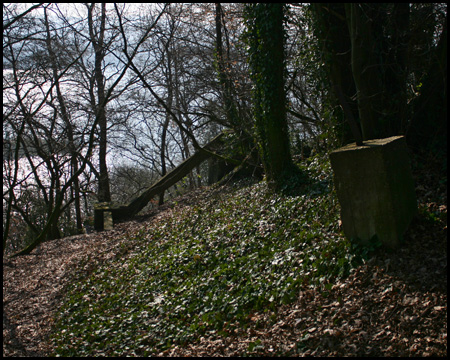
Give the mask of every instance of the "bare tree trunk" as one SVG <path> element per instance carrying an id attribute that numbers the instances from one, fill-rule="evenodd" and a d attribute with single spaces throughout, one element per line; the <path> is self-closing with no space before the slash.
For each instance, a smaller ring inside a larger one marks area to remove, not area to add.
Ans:
<path id="1" fill-rule="evenodd" d="M 16 185 L 18 179 L 19 161 L 19 154 L 21 138 L 27 122 L 23 121 L 19 130 L 17 134 L 16 142 L 14 150 L 14 168 L 13 179 L 9 184 L 7 205 L 6 216 L 6 222 L 3 228 L 3 233 L 2 252 L 4 255 L 6 248 L 6 243 L 9 233 L 10 226 L 11 220 L 11 213 L 14 196 L 14 188 Z M 9 146 L 8 153 L 8 157 L 6 160 L 10 162 L 11 149 Z"/>
<path id="2" fill-rule="evenodd" d="M 171 116 L 166 110 L 166 118 L 163 126 L 161 140 L 161 151 L 160 155 L 161 163 L 161 174 L 164 178 L 167 172 L 166 163 L 166 147 L 167 133 L 167 129 L 169 125 Z M 166 44 L 167 60 L 167 91 L 168 89 L 167 106 L 172 109 L 173 99 L 172 62 L 172 57 L 171 50 L 169 50 L 170 44 Z M 164 202 L 164 197 L 165 189 L 159 195 L 159 200 L 158 205 L 161 206 Z"/>
<path id="3" fill-rule="evenodd" d="M 166 163 L 166 146 L 167 128 L 169 124 L 170 119 L 170 115 L 166 113 L 166 119 L 163 125 L 161 140 L 161 152 L 160 156 L 161 160 L 161 176 L 165 176 L 167 172 Z M 163 190 L 159 195 L 159 200 L 158 204 L 159 206 L 163 205 L 164 201 L 164 195 L 165 191 Z"/>
<path id="4" fill-rule="evenodd" d="M 71 163 L 72 175 L 77 172 L 78 168 L 77 151 L 74 140 L 74 132 L 69 113 L 68 112 L 65 99 L 62 94 L 59 79 L 56 55 L 53 49 L 46 8 L 44 13 L 47 36 L 46 42 L 52 68 L 53 76 L 53 80 L 55 84 L 55 88 L 57 93 L 57 97 L 59 104 L 59 110 L 62 118 L 66 126 L 67 132 L 68 145 L 71 157 Z M 71 194 L 75 201 L 75 209 L 77 232 L 82 234 L 82 225 L 80 201 L 80 195 L 79 180 L 77 176 L 74 180 Z"/>
<path id="5" fill-rule="evenodd" d="M 121 80 L 124 76 L 129 66 L 132 65 L 132 60 L 143 41 L 142 39 L 133 50 L 131 56 L 127 54 L 128 61 L 123 68 L 113 84 L 109 87 L 106 93 L 103 85 L 102 89 L 103 97 L 97 102 L 97 106 L 93 106 L 93 110 L 97 107 L 101 111 L 96 111 L 94 120 L 91 128 L 89 128 L 87 149 L 80 165 L 77 169 L 62 187 L 58 187 L 58 191 L 55 198 L 54 205 L 44 228 L 33 242 L 23 249 L 12 256 L 16 256 L 28 254 L 42 242 L 50 231 L 51 228 L 60 215 L 64 199 L 64 194 L 85 169 L 89 162 L 92 155 L 96 138 L 96 129 L 100 122 L 107 119 L 104 112 L 106 105 L 111 98 L 112 93 Z M 25 116 L 25 121 L 33 116 L 42 106 L 45 103 L 48 96 L 47 94 L 33 113 L 29 113 L 24 105 L 20 103 L 22 109 Z M 77 57 L 60 72 L 59 78 L 80 59 L 86 49 L 84 49 Z M 89 14 L 88 19 L 90 23 L 90 30 L 94 29 L 92 23 L 93 19 L 92 12 L 94 5 L 87 6 Z M 143 38 L 143 40 L 156 25 L 160 18 L 163 12 L 160 14 L 149 28 Z M 103 21 L 101 27 L 104 30 L 98 33 L 100 34 L 104 33 L 105 20 L 105 16 L 102 16 Z M 17 85 L 15 90 L 20 100 L 20 93 L 18 83 L 15 79 Z M 100 42 L 103 46 L 103 37 L 100 35 Z M 48 91 L 48 94 L 53 90 L 53 84 Z M 103 3 L 102 14 L 104 14 L 105 5 Z M 101 70 L 101 62 L 97 62 L 96 66 L 100 65 Z M 98 53 L 103 56 L 102 52 Z"/>
<path id="6" fill-rule="evenodd" d="M 383 109 L 381 105 L 382 89 L 380 77 L 378 71 L 378 63 L 375 56 L 375 45 L 370 22 L 370 17 L 362 10 L 363 4 L 356 3 L 354 4 L 346 4 L 346 12 L 351 40 L 352 50 L 351 56 L 353 77 L 356 85 L 359 113 L 361 124 L 363 140 L 367 140 L 382 137 L 380 129 L 380 114 Z M 366 6 L 365 10 L 368 10 Z"/>
<path id="7" fill-rule="evenodd" d="M 94 70 L 95 80 L 97 87 L 97 104 L 93 104 L 96 112 L 99 118 L 100 137 L 99 140 L 99 173 L 100 175 L 98 181 L 98 197 L 99 201 L 111 201 L 109 178 L 106 160 L 107 148 L 107 126 L 104 77 L 102 69 L 102 64 L 105 54 L 104 41 L 106 18 L 106 3 L 101 3 L 101 19 L 100 28 L 97 35 L 94 29 L 94 18 L 93 11 L 96 4 L 88 5 L 88 16 L 90 39 L 94 48 L 95 56 L 95 66 Z"/>

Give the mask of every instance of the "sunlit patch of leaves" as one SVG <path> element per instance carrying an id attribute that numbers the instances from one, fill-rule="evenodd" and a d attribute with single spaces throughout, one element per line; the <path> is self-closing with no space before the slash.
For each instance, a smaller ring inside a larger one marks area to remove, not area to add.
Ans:
<path id="1" fill-rule="evenodd" d="M 182 345 L 194 342 L 203 335 L 215 333 L 225 336 L 237 328 L 245 327 L 250 314 L 255 311 L 275 311 L 280 305 L 294 301 L 302 287 L 320 286 L 327 291 L 335 279 L 347 276 L 361 258 L 350 251 L 351 245 L 338 230 L 339 209 L 336 197 L 332 190 L 331 171 L 327 158 L 315 157 L 302 167 L 309 180 L 302 193 L 290 196 L 270 193 L 264 182 L 255 184 L 238 183 L 212 196 L 200 199 L 197 205 L 176 210 L 165 222 L 153 223 L 134 235 L 134 239 L 146 245 L 141 253 L 125 261 L 119 260 L 94 272 L 90 278 L 72 285 L 68 292 L 66 302 L 60 313 L 53 338 L 56 355 L 66 356 L 155 355 L 175 344 Z"/>

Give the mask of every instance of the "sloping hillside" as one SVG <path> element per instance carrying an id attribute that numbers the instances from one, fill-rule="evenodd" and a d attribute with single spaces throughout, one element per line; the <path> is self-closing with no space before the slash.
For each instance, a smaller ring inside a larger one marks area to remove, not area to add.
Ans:
<path id="1" fill-rule="evenodd" d="M 344 239 L 339 228 L 339 207 L 333 191 L 330 168 L 326 157 L 314 157 L 302 166 L 306 176 L 285 189 L 285 195 L 275 195 L 268 192 L 264 183 L 244 181 L 195 192 L 165 206 L 157 212 L 119 225 L 112 231 L 47 242 L 31 255 L 3 261 L 4 280 L 3 298 L 4 356 L 28 356 L 56 354 L 68 356 L 135 355 L 197 356 L 218 355 L 295 355 L 444 356 L 447 352 L 447 295 L 446 176 L 415 164 L 416 188 L 420 205 L 419 215 L 405 236 L 406 244 L 396 253 L 387 253 L 380 249 L 363 249 Z"/>

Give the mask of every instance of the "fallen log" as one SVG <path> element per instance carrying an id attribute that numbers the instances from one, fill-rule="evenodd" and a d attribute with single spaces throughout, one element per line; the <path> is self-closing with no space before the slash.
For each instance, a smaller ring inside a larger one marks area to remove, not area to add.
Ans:
<path id="1" fill-rule="evenodd" d="M 190 157 L 185 160 L 179 165 L 147 189 L 140 195 L 127 205 L 117 205 L 105 203 L 99 203 L 94 205 L 94 224 L 95 230 L 100 231 L 104 230 L 104 214 L 110 212 L 112 216 L 113 223 L 126 220 L 134 216 L 146 206 L 153 197 L 175 184 L 189 174 L 189 172 L 213 155 L 213 149 L 222 144 L 222 138 L 225 133 L 221 133 Z"/>

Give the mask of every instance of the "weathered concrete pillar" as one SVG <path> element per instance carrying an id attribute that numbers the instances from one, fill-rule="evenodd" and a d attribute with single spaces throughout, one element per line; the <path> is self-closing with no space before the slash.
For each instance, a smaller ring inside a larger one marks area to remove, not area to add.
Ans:
<path id="1" fill-rule="evenodd" d="M 402 135 L 389 138 L 365 141 L 363 146 L 356 146 L 356 144 L 350 144 L 331 153 L 330 157 L 337 194 L 341 207 L 341 218 L 345 235 L 349 238 L 359 238 L 363 244 L 368 244 L 370 239 L 376 235 L 384 246 L 394 249 L 400 246 L 402 237 L 417 210 L 417 204 L 405 139 Z"/>
<path id="2" fill-rule="evenodd" d="M 110 211 L 104 211 L 103 216 L 103 229 L 106 230 L 112 230 L 113 228 L 113 219 L 112 212 Z"/>
<path id="3" fill-rule="evenodd" d="M 94 227 L 96 231 L 109 230 L 113 228 L 113 220 L 109 202 L 102 202 L 94 204 Z"/>

